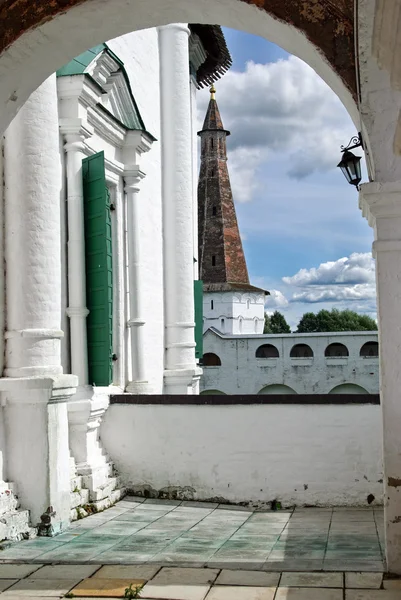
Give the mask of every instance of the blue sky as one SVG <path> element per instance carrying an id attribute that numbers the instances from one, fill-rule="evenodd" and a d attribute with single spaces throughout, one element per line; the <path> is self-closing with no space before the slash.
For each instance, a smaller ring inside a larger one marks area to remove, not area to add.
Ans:
<path id="1" fill-rule="evenodd" d="M 272 293 L 266 307 L 268 311 L 281 310 L 294 328 L 304 312 L 316 312 L 322 308 L 349 308 L 375 316 L 374 264 L 370 254 L 373 237 L 372 231 L 358 209 L 358 193 L 346 181 L 336 166 L 340 159 L 340 144 L 346 144 L 357 131 L 337 97 L 306 64 L 264 39 L 234 30 L 224 29 L 227 43 L 233 59 L 233 67 L 216 85 L 216 97 L 225 127 L 232 131 L 228 143 L 228 163 L 234 198 L 250 276 L 253 283 L 267 287 Z M 203 121 L 209 95 L 207 89 L 199 94 L 199 121 Z"/>

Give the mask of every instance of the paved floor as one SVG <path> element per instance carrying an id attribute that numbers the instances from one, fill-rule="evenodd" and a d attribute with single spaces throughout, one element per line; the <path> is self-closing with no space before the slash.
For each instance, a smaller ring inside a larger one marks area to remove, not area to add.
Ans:
<path id="1" fill-rule="evenodd" d="M 202 503 L 149 500 L 127 497 L 111 509 L 73 523 L 68 531 L 54 538 L 39 538 L 14 544 L 0 553 L 0 562 L 26 562 L 30 564 L 65 563 L 107 565 L 168 565 L 184 567 L 207 567 L 215 569 L 239 569 L 271 572 L 294 571 L 352 571 L 383 572 L 382 546 L 383 514 L 381 509 L 297 509 L 293 511 L 253 511 L 239 507 Z"/>
<path id="2" fill-rule="evenodd" d="M 142 600 L 398 600 L 401 596 L 401 579 L 383 579 L 382 573 L 340 572 L 323 573 L 311 572 L 272 572 L 201 568 L 163 567 L 144 565 L 135 566 L 67 565 L 36 565 L 12 564 L 0 566 L 0 600 L 17 600 L 30 597 L 39 600 L 50 597 L 99 598 L 128 598 L 127 590 L 136 590 Z"/>

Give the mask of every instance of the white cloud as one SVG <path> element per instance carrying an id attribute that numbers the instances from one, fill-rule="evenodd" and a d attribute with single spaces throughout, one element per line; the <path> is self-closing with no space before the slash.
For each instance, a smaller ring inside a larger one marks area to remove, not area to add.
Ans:
<path id="1" fill-rule="evenodd" d="M 253 190 L 249 189 L 244 193 L 247 182 L 251 182 L 262 161 L 278 154 L 286 154 L 288 175 L 299 180 L 317 171 L 322 172 L 334 169 L 339 159 L 339 148 L 354 132 L 354 128 L 345 109 L 333 92 L 307 64 L 293 56 L 275 63 L 262 64 L 248 63 L 244 72 L 230 70 L 217 85 L 217 99 L 225 127 L 233 132 L 228 140 L 230 156 L 233 165 L 239 166 L 233 154 L 240 148 L 245 159 L 241 164 L 246 174 L 244 183 L 240 172 L 237 177 L 230 167 L 235 198 L 239 201 L 252 198 Z M 202 125 L 210 94 L 206 91 L 199 94 L 199 121 Z M 250 153 L 247 161 L 246 152 Z"/>
<path id="2" fill-rule="evenodd" d="M 294 303 L 298 302 L 305 303 L 352 303 L 357 302 L 369 304 L 369 312 L 371 311 L 372 301 L 376 298 L 375 281 L 375 265 L 371 253 L 353 253 L 348 257 L 344 257 L 337 260 L 320 264 L 317 268 L 302 269 L 292 277 L 283 277 L 283 281 L 287 286 L 300 288 L 300 291 L 293 291 L 290 301 Z"/>
<path id="3" fill-rule="evenodd" d="M 273 289 L 274 290 L 270 290 L 270 295 L 266 297 L 265 307 L 268 309 L 284 308 L 284 307 L 288 306 L 289 302 L 285 296 L 281 291 Z"/>
<path id="4" fill-rule="evenodd" d="M 313 303 L 328 302 L 357 301 L 368 300 L 375 298 L 375 287 L 371 284 L 358 284 L 351 287 L 344 287 L 330 286 L 325 289 L 319 288 L 292 294 L 291 302 L 297 302 Z"/>
<path id="5" fill-rule="evenodd" d="M 283 277 L 284 283 L 296 286 L 316 285 L 355 284 L 374 284 L 375 278 L 375 264 L 373 259 L 371 253 L 353 253 L 348 257 L 344 257 L 334 261 L 323 263 L 318 268 L 302 269 L 292 277 Z"/>

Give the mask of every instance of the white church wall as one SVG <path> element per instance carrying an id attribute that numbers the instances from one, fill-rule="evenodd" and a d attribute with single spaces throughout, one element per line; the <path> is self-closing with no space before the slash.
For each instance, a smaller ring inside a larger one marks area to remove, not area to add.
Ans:
<path id="1" fill-rule="evenodd" d="M 264 326 L 264 295 L 260 293 L 242 292 L 224 292 L 220 293 L 212 292 L 204 292 L 203 305 L 204 315 L 204 321 L 203 328 L 204 332 L 212 326 L 223 333 L 230 335 L 253 334 L 262 334 Z"/>
<path id="2" fill-rule="evenodd" d="M 204 335 L 204 353 L 212 352 L 221 358 L 221 367 L 204 367 L 200 385 L 201 390 L 217 389 L 226 394 L 256 394 L 269 385 L 287 385 L 299 394 L 328 394 L 337 386 L 343 384 L 355 384 L 363 388 L 368 393 L 379 393 L 379 359 L 373 357 L 365 358 L 360 356 L 360 350 L 364 343 L 371 341 L 377 342 L 378 337 L 376 332 L 358 332 L 303 334 L 248 336 L 221 336 L 209 331 Z M 342 343 L 348 348 L 349 357 L 325 358 L 325 350 L 330 343 Z M 313 358 L 290 358 L 290 352 L 295 344 L 307 344 L 313 349 Z M 270 344 L 278 349 L 279 358 L 256 358 L 256 350 L 264 344 Z"/>
<path id="3" fill-rule="evenodd" d="M 177 498 L 202 500 L 217 499 L 232 502 L 267 502 L 277 499 L 285 505 L 367 505 L 367 497 L 372 493 L 377 504 L 382 502 L 381 430 L 380 405 L 284 405 L 178 406 L 113 404 L 109 409 L 102 427 L 102 437 L 111 453 L 124 484 L 137 493 L 142 493 L 147 488 L 154 494 L 177 494 Z"/>

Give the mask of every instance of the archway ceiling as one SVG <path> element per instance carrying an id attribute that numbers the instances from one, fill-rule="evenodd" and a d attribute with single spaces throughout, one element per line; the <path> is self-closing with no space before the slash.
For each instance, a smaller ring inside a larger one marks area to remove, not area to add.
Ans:
<path id="1" fill-rule="evenodd" d="M 349 0 L 239 0 L 249 4 L 253 4 L 278 19 L 294 26 L 305 34 L 310 41 L 318 48 L 341 78 L 354 97 L 356 99 L 356 81 L 355 70 L 353 8 L 354 3 Z M 77 5 L 91 0 L 0 0 L 0 53 L 8 47 L 25 32 L 38 26 Z"/>

